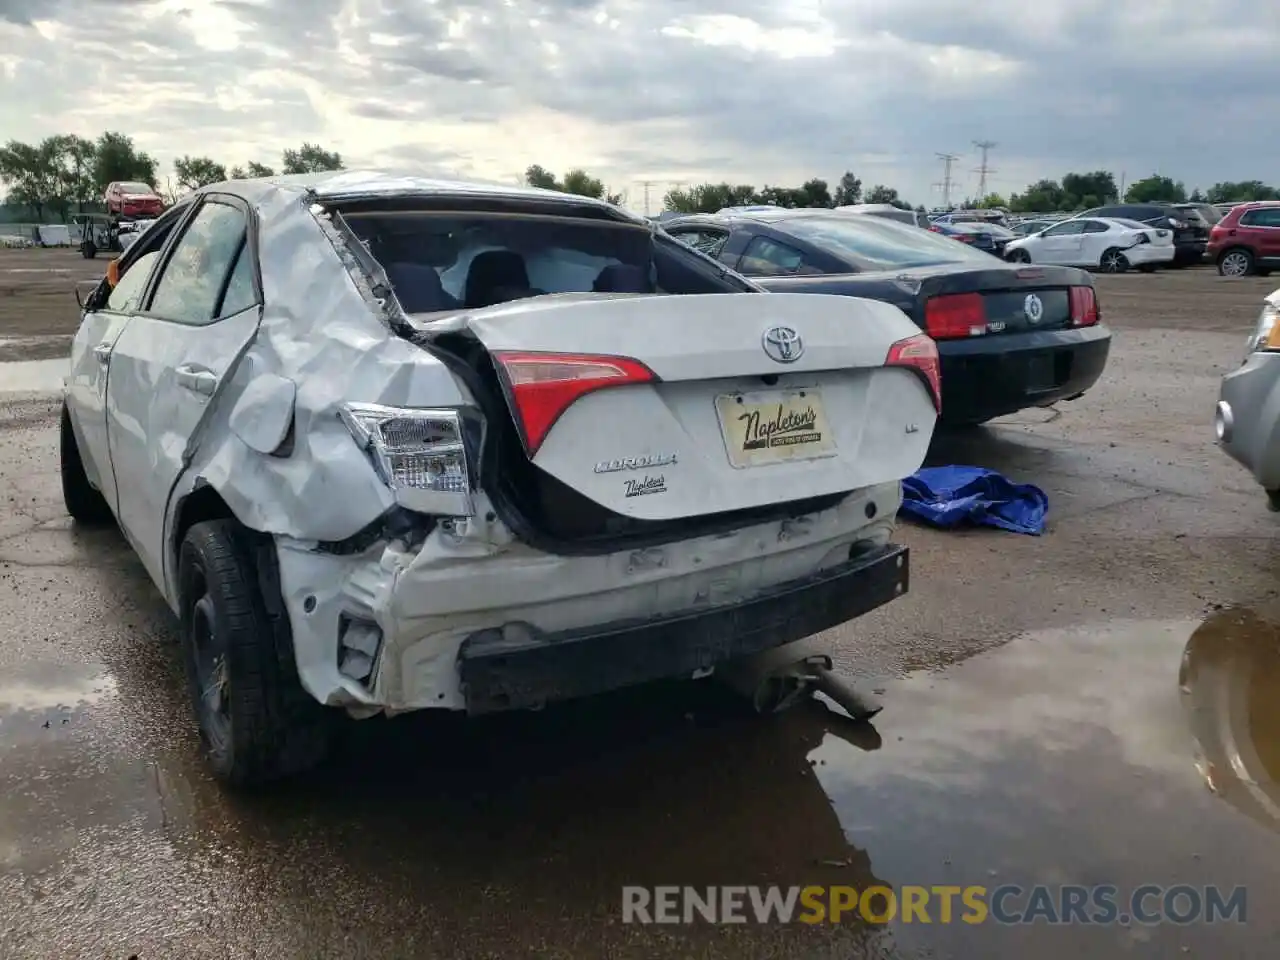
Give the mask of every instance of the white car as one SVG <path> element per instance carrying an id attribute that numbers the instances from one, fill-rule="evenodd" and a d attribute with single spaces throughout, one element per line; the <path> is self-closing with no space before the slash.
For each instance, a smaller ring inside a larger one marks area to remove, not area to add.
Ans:
<path id="1" fill-rule="evenodd" d="M 123 251 L 127 250 L 155 221 L 151 219 L 127 221 L 120 224 L 117 235 L 119 247 Z"/>
<path id="2" fill-rule="evenodd" d="M 1033 234 L 1010 242 L 1005 249 L 1005 258 L 1013 262 L 1051 264 L 1093 268 L 1109 273 L 1125 272 L 1132 267 L 1147 273 L 1172 263 L 1175 255 L 1172 232 L 1135 221 L 1121 219 L 1080 217 L 1062 221 Z"/>
<path id="3" fill-rule="evenodd" d="M 770 294 L 616 207 L 555 192 L 347 172 L 211 185 L 166 212 L 112 267 L 88 303 L 74 343 L 62 422 L 62 480 L 68 512 L 79 522 L 116 520 L 181 623 L 181 640 L 205 748 L 217 776 L 233 784 L 267 780 L 316 764 L 325 753 L 328 706 L 359 716 L 433 708 L 474 713 L 530 707 L 664 677 L 694 677 L 791 650 L 791 663 L 811 662 L 798 641 L 890 601 L 907 589 L 907 550 L 890 542 L 904 478 L 923 463 L 940 401 L 937 347 L 895 306 L 838 296 Z"/>

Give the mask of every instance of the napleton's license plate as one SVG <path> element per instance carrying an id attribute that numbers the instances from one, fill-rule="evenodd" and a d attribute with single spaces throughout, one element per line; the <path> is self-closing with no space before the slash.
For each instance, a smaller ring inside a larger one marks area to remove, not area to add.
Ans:
<path id="1" fill-rule="evenodd" d="M 836 455 L 836 448 L 819 391 L 813 387 L 802 390 L 719 395 L 716 399 L 716 407 L 730 462 L 734 468 L 743 468 L 785 462 L 800 461 Z"/>

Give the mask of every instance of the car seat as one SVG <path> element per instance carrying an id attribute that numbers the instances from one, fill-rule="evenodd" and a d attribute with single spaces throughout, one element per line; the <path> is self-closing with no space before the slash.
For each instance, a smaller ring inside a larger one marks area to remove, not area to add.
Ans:
<path id="1" fill-rule="evenodd" d="M 408 313 L 428 313 L 461 308 L 461 304 L 445 291 L 438 273 L 434 268 L 420 264 L 405 262 L 394 262 L 386 265 L 385 272 L 403 309 Z"/>
<path id="2" fill-rule="evenodd" d="M 527 267 L 524 258 L 516 252 L 507 250 L 489 250 L 476 255 L 470 265 L 464 289 L 464 302 L 467 307 L 483 307 L 530 295 L 534 292 L 531 288 Z"/>
<path id="3" fill-rule="evenodd" d="M 648 293 L 653 292 L 645 271 L 637 266 L 626 264 L 612 264 L 603 268 L 596 277 L 592 287 L 593 292 L 638 293 Z"/>

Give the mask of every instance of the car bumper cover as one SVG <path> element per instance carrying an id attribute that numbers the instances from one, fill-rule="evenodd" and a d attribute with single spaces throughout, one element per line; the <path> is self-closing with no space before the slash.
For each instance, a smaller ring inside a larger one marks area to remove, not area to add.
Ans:
<path id="1" fill-rule="evenodd" d="M 1215 418 L 1215 428 L 1219 443 L 1225 452 L 1248 469 L 1266 490 L 1280 489 L 1280 353 L 1258 352 L 1250 355 L 1240 367 L 1223 378 Z"/>
<path id="2" fill-rule="evenodd" d="M 860 616 L 908 592 L 909 548 L 890 544 L 808 577 L 785 583 L 739 603 L 666 616 L 642 623 L 624 622 L 556 634 L 534 634 L 525 625 L 479 631 L 463 641 L 458 662 L 466 710 L 473 714 L 540 706 L 544 703 L 600 693 L 647 681 L 692 675 L 729 660 L 782 646 Z"/>
<path id="3" fill-rule="evenodd" d="M 1108 359 L 1111 335 L 1109 329 L 1100 324 L 1090 327 L 1000 335 L 939 342 L 942 389 L 942 421 L 960 423 L 989 419 L 1034 406 L 1047 406 L 1090 389 L 1101 376 Z"/>

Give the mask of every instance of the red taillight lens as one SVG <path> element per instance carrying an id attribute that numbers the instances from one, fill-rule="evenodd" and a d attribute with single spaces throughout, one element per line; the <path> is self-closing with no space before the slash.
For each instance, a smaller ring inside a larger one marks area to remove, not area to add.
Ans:
<path id="1" fill-rule="evenodd" d="M 533 456 L 558 418 L 580 397 L 603 388 L 656 381 L 657 377 L 646 365 L 634 359 L 608 356 L 550 353 L 496 352 L 493 358 L 506 386 L 529 456 Z"/>
<path id="2" fill-rule="evenodd" d="M 931 226 L 928 228 L 930 232 L 935 232 L 940 233 L 942 232 L 940 228 L 936 226 Z"/>
<path id="3" fill-rule="evenodd" d="M 1074 286 L 1069 288 L 1069 301 L 1072 326 L 1089 326 L 1098 324 L 1100 317 L 1100 312 L 1094 288 L 1086 286 Z"/>
<path id="4" fill-rule="evenodd" d="M 976 293 L 935 296 L 926 302 L 925 323 L 928 334 L 935 339 L 950 339 L 981 335 L 987 333 L 987 321 L 984 304 L 981 295 Z"/>
<path id="5" fill-rule="evenodd" d="M 898 341 L 891 345 L 885 361 L 885 366 L 911 367 L 917 371 L 926 382 L 937 413 L 941 414 L 941 387 L 939 355 L 936 344 L 928 335 L 920 334 Z"/>

